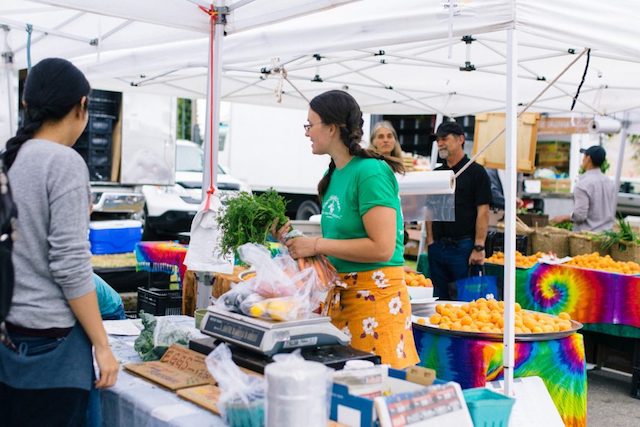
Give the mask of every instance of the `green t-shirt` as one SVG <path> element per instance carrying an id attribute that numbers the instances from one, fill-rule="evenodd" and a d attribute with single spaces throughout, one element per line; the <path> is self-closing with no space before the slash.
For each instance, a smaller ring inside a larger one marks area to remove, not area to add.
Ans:
<path id="1" fill-rule="evenodd" d="M 370 263 L 361 263 L 348 261 L 333 257 L 328 257 L 339 272 L 344 273 L 372 270 L 383 267 L 404 265 L 403 220 L 400 201 L 398 184 L 392 169 L 382 160 L 355 157 L 346 165 L 341 170 L 335 169 L 326 193 L 323 198 L 322 215 L 321 225 L 323 237 L 330 239 L 351 239 L 367 237 L 362 218 L 371 208 L 378 206 L 390 207 L 396 210 L 396 245 L 394 253 L 390 260 L 386 262 Z"/>

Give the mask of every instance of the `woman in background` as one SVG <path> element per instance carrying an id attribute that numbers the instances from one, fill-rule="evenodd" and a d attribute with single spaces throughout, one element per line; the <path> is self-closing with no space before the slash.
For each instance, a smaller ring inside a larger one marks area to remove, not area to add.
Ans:
<path id="1" fill-rule="evenodd" d="M 385 156 L 394 157 L 401 160 L 402 154 L 401 147 L 398 141 L 397 134 L 392 124 L 388 121 L 379 121 L 373 127 L 370 137 L 370 149 Z"/>
<path id="2" fill-rule="evenodd" d="M 361 147 L 363 118 L 359 106 L 353 97 L 346 92 L 334 90 L 317 96 L 311 101 L 305 130 L 312 143 L 312 153 L 318 155 L 330 154 L 331 160 L 328 171 L 319 183 L 318 189 L 322 202 L 322 237 L 299 237 L 288 240 L 287 245 L 293 258 L 325 254 L 336 268 L 347 289 L 340 289 L 339 298 L 332 301 L 330 311 L 333 323 L 351 338 L 351 347 L 380 355 L 382 362 L 400 369 L 416 364 L 418 359 L 412 332 L 411 308 L 404 279 L 403 223 L 397 182 L 394 173 L 403 171 L 402 163 L 390 157 L 384 158 Z M 281 235 L 290 229 L 288 223 L 277 232 Z"/>
<path id="3" fill-rule="evenodd" d="M 88 96 L 91 88 L 84 75 L 68 61 L 56 57 L 41 61 L 30 70 L 25 83 L 23 99 L 24 121 L 16 135 L 7 142 L 4 157 L 18 210 L 17 231 L 19 237 L 15 242 L 12 256 L 16 274 L 14 295 L 7 319 L 8 339 L 0 347 L 0 401 L 2 424 L 12 426 L 78 426 L 84 423 L 91 384 L 99 388 L 113 386 L 120 367 L 111 351 L 101 318 L 93 280 L 88 238 L 90 192 L 87 166 L 80 155 L 72 148 L 88 122 Z M 92 347 L 99 370 L 99 379 L 94 378 Z"/>

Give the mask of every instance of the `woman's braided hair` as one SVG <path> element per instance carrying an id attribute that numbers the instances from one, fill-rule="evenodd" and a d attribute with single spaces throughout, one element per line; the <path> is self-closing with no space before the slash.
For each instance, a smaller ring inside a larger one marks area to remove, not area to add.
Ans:
<path id="1" fill-rule="evenodd" d="M 82 97 L 89 95 L 91 89 L 89 83 L 81 71 L 68 61 L 60 58 L 49 58 L 41 61 L 30 70 L 25 83 L 23 95 L 24 109 L 23 122 L 16 135 L 8 140 L 6 144 L 6 150 L 3 155 L 4 161 L 7 169 L 11 167 L 22 145 L 27 141 L 40 129 L 44 122 L 61 120 L 81 101 Z"/>
<path id="2" fill-rule="evenodd" d="M 374 158 L 386 161 L 394 172 L 404 172 L 403 164 L 399 161 L 365 149 L 360 145 L 363 135 L 363 122 L 362 113 L 356 100 L 349 93 L 339 90 L 332 90 L 323 93 L 313 98 L 310 103 L 310 108 L 319 115 L 323 123 L 329 125 L 334 124 L 338 126 L 342 143 L 348 148 L 349 152 L 352 156 L 364 158 Z M 328 171 L 318 184 L 318 192 L 321 197 L 325 194 L 336 166 L 335 162 L 331 160 Z"/>

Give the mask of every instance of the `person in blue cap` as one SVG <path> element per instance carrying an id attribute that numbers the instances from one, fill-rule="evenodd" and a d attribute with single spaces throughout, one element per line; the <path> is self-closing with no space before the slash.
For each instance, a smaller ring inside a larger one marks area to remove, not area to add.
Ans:
<path id="1" fill-rule="evenodd" d="M 584 154 L 582 166 L 585 172 L 581 175 L 574 189 L 574 203 L 573 212 L 569 215 L 556 216 L 550 219 L 551 224 L 566 221 L 573 221 L 573 231 L 602 231 L 612 229 L 615 221 L 615 210 L 617 193 L 614 181 L 602 173 L 601 166 L 606 159 L 606 150 L 598 144 L 579 151 Z"/>

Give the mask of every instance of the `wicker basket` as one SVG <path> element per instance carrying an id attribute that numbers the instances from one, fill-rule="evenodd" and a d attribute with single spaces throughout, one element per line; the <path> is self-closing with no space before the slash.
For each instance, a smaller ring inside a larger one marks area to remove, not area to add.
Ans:
<path id="1" fill-rule="evenodd" d="M 554 253 L 559 258 L 565 257 L 569 255 L 569 232 L 565 230 L 553 227 L 543 227 L 535 230 L 531 237 L 532 237 L 532 249 L 533 253 L 539 252 L 548 253 Z"/>
<path id="2" fill-rule="evenodd" d="M 630 243 L 617 243 L 613 245 L 610 249 L 610 254 L 613 259 L 617 261 L 632 261 L 640 264 L 640 246 L 636 243 Z"/>
<path id="3" fill-rule="evenodd" d="M 605 256 L 610 252 L 606 249 L 602 249 L 601 242 L 595 239 L 593 233 L 588 233 L 571 233 L 569 236 L 569 256 L 574 256 L 598 252 L 601 256 Z"/>

